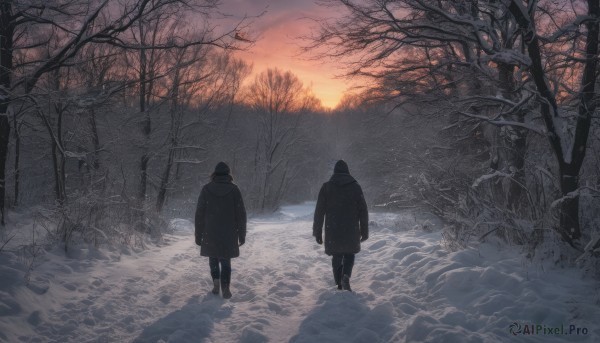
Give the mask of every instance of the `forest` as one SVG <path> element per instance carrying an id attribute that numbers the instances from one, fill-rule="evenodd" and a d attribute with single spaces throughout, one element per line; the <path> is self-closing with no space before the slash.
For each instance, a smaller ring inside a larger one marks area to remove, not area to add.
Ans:
<path id="1" fill-rule="evenodd" d="M 311 342 L 600 342 L 600 152 L 599 81 L 600 0 L 195 0 L 0 0 L 0 343 L 7 342 Z M 337 176 L 346 194 L 340 198 L 337 219 L 355 211 L 356 227 L 330 229 L 337 217 L 324 206 L 330 189 L 322 185 Z M 334 106 L 323 89 L 322 80 L 333 76 L 349 86 Z M 216 201 L 203 186 L 223 181 Z M 326 250 L 352 240 L 352 252 Z M 222 248 L 227 236 L 228 256 L 201 250 Z M 216 224 L 215 211 L 228 218 Z"/>
<path id="2" fill-rule="evenodd" d="M 145 235 L 160 236 L 170 218 L 191 218 L 199 191 L 218 161 L 228 162 L 251 214 L 270 213 L 283 205 L 313 200 L 338 159 L 344 159 L 364 188 L 371 211 L 393 211 L 414 208 L 439 216 L 446 224 L 443 235 L 448 248 L 455 250 L 491 235 L 524 247 L 532 255 L 546 242 L 559 251 L 557 260 L 583 260 L 595 266 L 600 246 L 598 207 L 600 176 L 598 113 L 598 1 L 353 1 L 349 0 L 323 1 L 321 5 L 343 9 L 345 15 L 316 21 L 310 35 L 303 37 L 303 50 L 313 58 L 338 60 L 341 75 L 361 81 L 360 86 L 346 94 L 336 109 L 325 108 L 309 86 L 282 65 L 252 75 L 252 65 L 237 57 L 236 52 L 251 48 L 253 40 L 241 36 L 261 15 L 234 21 L 220 13 L 217 1 L 151 0 L 121 1 L 25 0 L 1 2 L 0 137 L 0 206 L 2 210 L 2 247 L 11 239 L 12 213 L 29 213 L 38 226 L 47 228 L 49 240 L 67 247 L 73 242 L 140 245 Z"/>

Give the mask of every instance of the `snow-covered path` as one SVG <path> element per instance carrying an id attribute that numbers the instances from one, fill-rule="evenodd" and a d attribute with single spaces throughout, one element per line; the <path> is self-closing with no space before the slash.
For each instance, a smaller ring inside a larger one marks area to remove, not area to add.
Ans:
<path id="1" fill-rule="evenodd" d="M 409 215 L 371 214 L 371 237 L 357 257 L 352 285 L 355 293 L 337 291 L 332 283 L 329 259 L 311 237 L 312 204 L 288 207 L 272 217 L 255 219 L 250 222 L 247 243 L 241 250 L 242 257 L 233 260 L 232 299 L 226 300 L 208 293 L 211 287 L 207 258 L 200 258 L 193 241 L 192 223 L 184 220 L 174 221 L 175 233 L 165 236 L 165 244 L 129 256 L 117 251 L 80 250 L 68 259 L 59 251 L 47 253 L 45 262 L 33 271 L 28 287 L 18 280 L 23 271 L 0 263 L 0 274 L 4 279 L 0 293 L 0 342 L 238 342 L 249 343 L 272 342 L 531 342 L 600 342 L 599 288 L 593 280 L 581 280 L 577 271 L 553 269 L 544 271 L 521 260 L 514 249 L 499 250 L 489 244 L 451 254 L 440 247 L 440 233 L 411 228 L 420 221 Z M 535 334 L 526 334 L 530 325 L 540 325 L 543 330 Z M 563 325 L 559 335 L 547 334 L 548 329 Z M 579 334 L 566 335 L 572 325 L 581 330 Z"/>

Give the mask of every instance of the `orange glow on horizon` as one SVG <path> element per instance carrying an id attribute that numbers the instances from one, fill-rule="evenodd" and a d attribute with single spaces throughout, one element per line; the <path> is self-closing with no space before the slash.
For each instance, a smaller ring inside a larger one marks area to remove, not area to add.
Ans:
<path id="1" fill-rule="evenodd" d="M 252 73 L 248 79 L 253 80 L 256 75 L 269 68 L 277 68 L 283 71 L 289 71 L 295 74 L 303 82 L 305 86 L 311 88 L 314 93 L 321 101 L 324 108 L 334 109 L 339 103 L 344 94 L 351 86 L 349 81 L 338 77 L 343 71 L 331 61 L 319 61 L 311 60 L 307 54 L 301 54 L 300 44 L 304 44 L 299 37 L 309 33 L 308 21 L 290 18 L 290 13 L 280 13 L 271 16 L 259 29 L 259 33 L 255 44 L 247 50 L 235 52 L 238 57 L 253 65 Z"/>

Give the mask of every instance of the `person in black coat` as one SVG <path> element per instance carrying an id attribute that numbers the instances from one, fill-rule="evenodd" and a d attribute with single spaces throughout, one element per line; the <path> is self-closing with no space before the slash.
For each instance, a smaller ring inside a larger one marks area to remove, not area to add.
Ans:
<path id="1" fill-rule="evenodd" d="M 350 282 L 355 256 L 361 249 L 361 243 L 369 238 L 368 219 L 368 212 L 366 202 L 361 188 L 357 181 L 350 175 L 348 165 L 341 159 L 335 164 L 334 172 L 329 181 L 324 183 L 320 190 L 314 215 L 313 234 L 318 244 L 323 244 L 323 225 L 325 221 L 325 254 L 332 256 L 332 263 L 334 279 L 338 288 L 350 291 Z"/>
<path id="2" fill-rule="evenodd" d="M 220 287 L 224 298 L 231 298 L 230 284 L 231 278 L 231 258 L 239 257 L 239 247 L 245 243 L 246 233 L 246 212 L 241 193 L 230 174 L 230 168 L 223 162 L 219 162 L 216 166 L 210 182 L 203 187 L 199 196 L 195 216 L 195 243 L 201 247 L 201 256 L 209 257 L 209 264 L 214 287 L 211 293 L 218 294 Z"/>

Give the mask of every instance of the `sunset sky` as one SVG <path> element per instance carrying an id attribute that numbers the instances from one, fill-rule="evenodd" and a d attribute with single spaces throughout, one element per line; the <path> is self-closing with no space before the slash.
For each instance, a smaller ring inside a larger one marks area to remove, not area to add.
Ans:
<path id="1" fill-rule="evenodd" d="M 349 88 L 350 83 L 346 80 L 335 77 L 342 72 L 332 61 L 312 61 L 308 55 L 301 55 L 299 47 L 304 44 L 300 37 L 310 32 L 311 26 L 314 27 L 315 22 L 305 18 L 315 18 L 327 16 L 328 9 L 317 5 L 314 0 L 296 0 L 292 1 L 278 0 L 223 0 L 222 5 L 223 11 L 239 19 L 245 16 L 255 16 L 265 12 L 261 17 L 254 19 L 246 35 L 257 39 L 256 43 L 247 51 L 239 52 L 238 56 L 254 65 L 252 79 L 257 74 L 268 68 L 276 67 L 282 70 L 289 70 L 298 76 L 306 86 L 312 86 L 313 91 L 321 100 L 325 107 L 333 108 L 337 105 L 344 92 Z"/>

